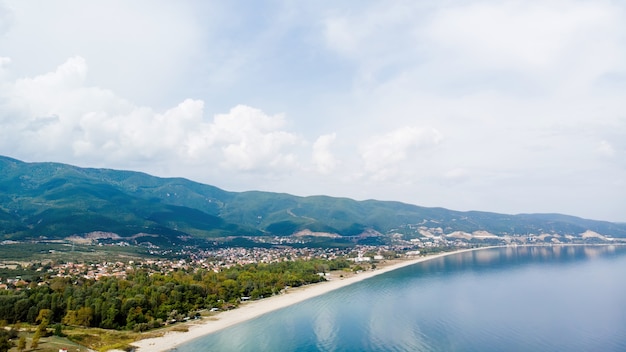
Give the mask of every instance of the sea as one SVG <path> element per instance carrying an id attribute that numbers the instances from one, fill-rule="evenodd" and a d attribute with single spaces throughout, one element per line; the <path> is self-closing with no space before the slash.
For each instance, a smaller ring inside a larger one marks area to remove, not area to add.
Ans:
<path id="1" fill-rule="evenodd" d="M 177 352 L 223 351 L 524 351 L 626 351 L 626 246 L 522 246 L 483 249 L 446 256 L 395 270 L 354 284 L 197 339 L 177 348 Z"/>

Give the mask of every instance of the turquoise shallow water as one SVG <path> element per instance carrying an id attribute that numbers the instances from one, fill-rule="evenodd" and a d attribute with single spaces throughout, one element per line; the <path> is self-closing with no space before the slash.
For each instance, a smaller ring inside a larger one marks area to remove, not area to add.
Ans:
<path id="1" fill-rule="evenodd" d="M 602 246 L 522 247 L 487 249 L 447 256 L 393 271 L 355 284 L 198 339 L 178 348 L 179 352 L 204 351 L 626 351 L 626 248 Z"/>

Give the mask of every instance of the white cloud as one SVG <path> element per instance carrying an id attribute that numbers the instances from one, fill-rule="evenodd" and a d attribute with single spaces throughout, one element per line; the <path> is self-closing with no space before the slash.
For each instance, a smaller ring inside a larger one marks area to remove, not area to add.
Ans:
<path id="1" fill-rule="evenodd" d="M 597 5 L 583 2 L 576 3 L 557 1 L 548 1 L 540 3 L 526 2 L 483 2 L 471 3 L 466 6 L 460 6 L 442 9 L 427 28 L 426 32 L 432 40 L 445 49 L 450 49 L 465 60 L 471 59 L 473 65 L 491 66 L 495 65 L 506 68 L 523 66 L 540 67 L 552 66 L 558 62 L 565 50 L 588 31 L 595 28 L 610 29 L 607 23 L 616 20 L 610 10 L 602 4 Z"/>
<path id="2" fill-rule="evenodd" d="M 199 100 L 186 99 L 176 106 L 161 113 L 147 107 L 135 106 L 105 89 L 86 86 L 87 64 L 82 57 L 74 57 L 69 59 L 52 72 L 30 78 L 22 78 L 13 83 L 4 84 L 9 88 L 1 94 L 9 109 L 2 111 L 3 150 L 12 150 L 17 154 L 45 155 L 60 160 L 76 159 L 106 164 L 130 165 L 134 162 L 145 160 L 158 160 L 179 163 L 181 159 L 189 163 L 212 162 L 226 168 L 248 171 L 293 167 L 298 163 L 292 149 L 303 142 L 299 136 L 285 130 L 287 124 L 283 115 L 270 116 L 257 109 L 241 105 L 231 109 L 229 113 L 216 115 L 212 121 L 204 121 L 204 103 Z"/>
<path id="3" fill-rule="evenodd" d="M 86 112 L 80 118 L 79 124 L 81 133 L 74 138 L 73 149 L 75 155 L 84 159 L 115 160 L 129 162 L 148 159 L 167 160 L 186 157 L 186 148 L 191 135 L 198 129 L 202 129 L 203 102 L 189 99 L 162 113 L 155 113 L 152 109 L 132 106 L 129 110 L 114 115 L 107 111 Z"/>
<path id="4" fill-rule="evenodd" d="M 0 69 L 4 70 L 4 67 L 9 65 L 11 63 L 11 59 L 7 57 L 0 57 Z"/>
<path id="5" fill-rule="evenodd" d="M 620 33 L 624 30 L 623 9 L 608 2 L 572 1 L 556 1 L 540 2 L 476 2 L 464 6 L 444 7 L 437 11 L 428 25 L 415 31 L 417 40 L 431 47 L 428 55 L 432 61 L 428 68 L 443 72 L 448 69 L 450 84 L 468 83 L 475 88 L 485 85 L 485 79 L 491 82 L 488 86 L 504 91 L 516 93 L 523 91 L 542 94 L 543 90 L 558 95 L 567 95 L 582 92 L 586 93 L 593 81 L 609 73 L 626 69 L 626 53 Z"/>
<path id="6" fill-rule="evenodd" d="M 181 73 L 198 67 L 190 61 L 196 58 L 202 42 L 202 32 L 197 24 L 199 20 L 211 22 L 211 16 L 196 17 L 191 6 L 184 4 L 155 3 L 150 1 L 140 0 L 132 2 L 116 1 L 84 3 L 72 0 L 55 3 L 41 3 L 6 0 L 6 6 L 13 19 L 10 28 L 4 36 L 0 35 L 0 45 L 4 55 L 11 57 L 15 63 L 17 76 L 26 76 L 57 63 L 75 54 L 83 57 L 91 64 L 90 82 L 111 90 L 127 99 L 145 104 L 155 98 L 170 104 L 183 100 L 176 92 L 184 89 Z M 170 89 L 176 84 L 181 85 L 175 90 Z M 0 16 L 0 29 L 4 19 Z"/>
<path id="7" fill-rule="evenodd" d="M 69 111 L 72 119 L 77 118 L 76 114 L 86 109 L 96 102 L 102 103 L 106 101 L 108 109 L 112 103 L 118 103 L 122 101 L 114 102 L 115 99 L 110 92 L 94 87 L 88 88 L 83 86 L 87 72 L 87 67 L 85 61 L 82 57 L 74 57 L 57 67 L 55 71 L 31 78 L 21 78 L 14 83 L 9 93 L 11 97 L 11 107 L 33 118 L 38 118 L 43 116 L 56 115 L 63 111 L 65 116 Z M 99 106 L 93 106 L 96 110 Z"/>
<path id="8" fill-rule="evenodd" d="M 432 147 L 440 143 L 442 139 L 441 133 L 433 128 L 425 129 L 413 127 L 405 127 L 393 131 L 386 134 L 373 137 L 361 145 L 361 156 L 365 164 L 365 170 L 372 175 L 373 179 L 381 181 L 393 176 L 398 172 L 398 168 L 404 163 L 407 163 L 407 169 L 413 170 L 415 166 L 415 160 L 408 160 L 414 156 L 414 152 Z"/>
<path id="9" fill-rule="evenodd" d="M 579 1 L 551 0 L 542 2 L 496 1 L 454 1 L 442 6 L 429 6 L 413 2 L 396 1 L 389 5 L 367 4 L 356 10 L 335 12 L 325 19 L 324 37 L 329 48 L 354 62 L 359 76 L 355 79 L 355 90 L 375 89 L 379 86 L 403 84 L 397 91 L 425 91 L 440 94 L 487 89 L 538 94 L 546 89 L 556 93 L 588 89 L 587 85 L 604 75 L 614 72 L 626 72 L 626 51 L 623 37 L 625 12 L 623 6 L 607 1 Z"/>
<path id="10" fill-rule="evenodd" d="M 416 9 L 420 7 L 413 2 L 398 1 L 391 3 L 380 3 L 349 8 L 343 11 L 337 11 L 325 17 L 323 24 L 323 36 L 326 44 L 329 48 L 343 57 L 353 61 L 356 65 L 356 72 L 354 89 L 360 91 L 403 72 L 412 65 L 418 51 L 412 43 L 412 28 L 421 21 L 416 16 Z"/>
<path id="11" fill-rule="evenodd" d="M 604 140 L 598 144 L 596 150 L 600 155 L 608 157 L 614 157 L 616 153 L 616 152 L 612 145 L 608 142 Z"/>
<path id="12" fill-rule="evenodd" d="M 227 167 L 241 170 L 264 169 L 274 169 L 287 166 L 293 166 L 297 158 L 289 150 L 301 142 L 300 138 L 293 134 L 284 130 L 286 122 L 283 115 L 270 116 L 257 109 L 241 105 L 234 108 L 227 114 L 217 115 L 210 129 L 210 138 L 221 147 L 224 156 L 222 164 Z"/>
<path id="13" fill-rule="evenodd" d="M 339 162 L 333 154 L 330 149 L 331 145 L 335 141 L 336 137 L 335 133 L 331 134 L 326 134 L 319 137 L 318 138 L 313 145 L 313 162 L 315 166 L 317 171 L 322 174 L 328 174 L 334 170 Z"/>

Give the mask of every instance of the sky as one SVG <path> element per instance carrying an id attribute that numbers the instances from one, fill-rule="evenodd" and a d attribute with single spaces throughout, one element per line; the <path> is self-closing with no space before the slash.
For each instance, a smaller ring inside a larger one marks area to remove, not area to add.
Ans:
<path id="1" fill-rule="evenodd" d="M 508 213 L 560 213 L 601 220 L 626 222 L 626 2 L 603 0 L 522 0 L 258 1 L 63 1 L 0 0 L 0 154 L 29 162 L 52 161 L 82 166 L 140 171 L 163 177 L 183 177 L 231 191 L 259 190 L 284 193 L 400 201 L 423 206 Z"/>

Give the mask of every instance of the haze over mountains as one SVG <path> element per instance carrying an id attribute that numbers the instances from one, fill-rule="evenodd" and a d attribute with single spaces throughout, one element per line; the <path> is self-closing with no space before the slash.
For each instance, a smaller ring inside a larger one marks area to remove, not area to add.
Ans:
<path id="1" fill-rule="evenodd" d="M 609 237 L 626 237 L 626 224 L 589 220 L 558 214 L 529 214 L 509 215 L 476 211 L 462 212 L 438 208 L 429 208 L 397 202 L 369 200 L 363 201 L 325 196 L 300 197 L 287 194 L 254 191 L 246 192 L 231 192 L 181 178 L 160 178 L 137 172 L 84 168 L 58 163 L 27 163 L 0 155 L 0 240 L 62 239 L 74 236 L 83 237 L 101 233 L 139 243 L 143 242 L 176 244 L 185 243 L 200 244 L 220 238 L 259 236 L 312 236 L 328 238 L 383 239 L 397 233 L 409 237 L 422 237 L 432 229 L 442 234 L 465 233 L 486 233 L 497 236 L 525 236 L 532 234 L 580 236 L 589 231 Z"/>

